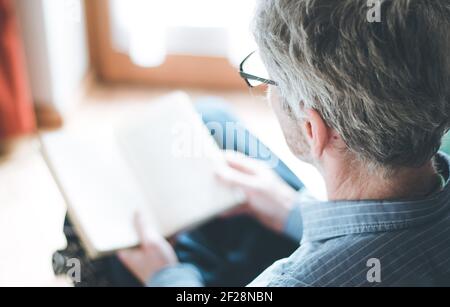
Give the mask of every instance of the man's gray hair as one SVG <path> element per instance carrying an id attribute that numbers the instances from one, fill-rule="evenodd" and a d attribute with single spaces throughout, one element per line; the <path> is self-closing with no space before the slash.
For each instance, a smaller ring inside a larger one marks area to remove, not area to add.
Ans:
<path id="1" fill-rule="evenodd" d="M 350 151 L 361 160 L 384 169 L 421 166 L 431 159 L 439 149 L 442 137 L 450 127 L 450 93 L 449 89 L 450 75 L 450 0 L 381 0 L 381 22 L 369 22 L 367 18 L 369 8 L 367 0 L 260 0 L 254 21 L 254 34 L 262 56 L 271 76 L 279 85 L 280 93 L 296 116 L 300 116 L 302 107 L 312 108 L 318 111 L 328 125 L 339 133 Z"/>

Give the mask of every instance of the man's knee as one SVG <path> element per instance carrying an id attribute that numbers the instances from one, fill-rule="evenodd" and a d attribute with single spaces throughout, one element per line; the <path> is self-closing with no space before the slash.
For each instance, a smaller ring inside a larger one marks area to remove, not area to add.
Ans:
<path id="1" fill-rule="evenodd" d="M 217 97 L 207 97 L 199 100 L 195 103 L 195 107 L 198 113 L 201 115 L 204 122 L 206 124 L 210 122 L 215 122 L 219 123 L 224 126 L 228 122 L 235 122 L 239 120 L 234 113 L 231 107 L 227 101 L 221 98 Z"/>
<path id="2" fill-rule="evenodd" d="M 239 136 L 238 131 L 244 131 L 243 127 L 238 128 L 239 120 L 233 111 L 231 106 L 223 99 L 215 97 L 209 97 L 199 100 L 195 105 L 196 109 L 208 129 L 220 147 L 224 149 L 232 149 L 236 150 L 237 139 Z"/>

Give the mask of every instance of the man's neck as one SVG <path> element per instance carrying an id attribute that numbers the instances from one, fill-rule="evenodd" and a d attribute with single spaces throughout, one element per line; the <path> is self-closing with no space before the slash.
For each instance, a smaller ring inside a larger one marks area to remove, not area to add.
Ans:
<path id="1" fill-rule="evenodd" d="M 420 168 L 403 168 L 398 170 L 387 176 L 372 174 L 356 163 L 344 163 L 338 164 L 334 163 L 323 168 L 323 173 L 327 189 L 328 198 L 330 201 L 343 200 L 385 200 L 408 199 L 417 199 L 425 197 L 435 192 L 440 188 L 441 180 L 434 166 L 432 160 L 428 163 Z"/>

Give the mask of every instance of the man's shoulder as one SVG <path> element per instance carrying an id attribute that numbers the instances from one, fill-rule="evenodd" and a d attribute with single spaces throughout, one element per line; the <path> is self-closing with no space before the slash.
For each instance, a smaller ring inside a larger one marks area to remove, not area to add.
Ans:
<path id="1" fill-rule="evenodd" d="M 276 262 L 251 283 L 250 286 L 338 286 L 346 285 L 353 286 L 359 285 L 362 286 L 368 284 L 367 274 L 376 262 L 377 256 L 377 247 L 379 243 L 388 241 L 392 234 L 388 233 L 382 234 L 375 234 L 364 234 L 338 237 L 326 241 L 307 243 L 303 244 L 288 258 Z"/>

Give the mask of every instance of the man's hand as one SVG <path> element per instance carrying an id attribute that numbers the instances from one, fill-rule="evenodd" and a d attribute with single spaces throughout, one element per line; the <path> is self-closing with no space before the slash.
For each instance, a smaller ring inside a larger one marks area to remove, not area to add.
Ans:
<path id="1" fill-rule="evenodd" d="M 137 214 L 136 219 L 136 227 L 140 240 L 141 244 L 139 248 L 122 251 L 118 252 L 118 257 L 122 262 L 130 271 L 136 277 L 144 284 L 157 272 L 164 268 L 178 263 L 177 257 L 171 245 L 161 236 L 148 225 L 145 225 L 141 216 Z"/>
<path id="2" fill-rule="evenodd" d="M 262 161 L 255 160 L 236 152 L 226 152 L 228 167 L 217 171 L 217 175 L 219 180 L 230 186 L 239 188 L 246 194 L 246 202 L 241 206 L 232 211 L 227 215 L 246 214 L 250 214 L 266 226 L 275 231 L 282 232 L 289 214 L 294 205 L 296 195 L 296 191 L 282 180 L 277 174 Z"/>

